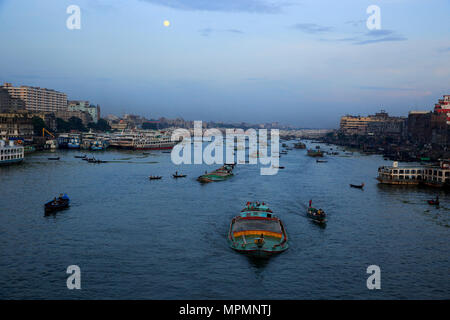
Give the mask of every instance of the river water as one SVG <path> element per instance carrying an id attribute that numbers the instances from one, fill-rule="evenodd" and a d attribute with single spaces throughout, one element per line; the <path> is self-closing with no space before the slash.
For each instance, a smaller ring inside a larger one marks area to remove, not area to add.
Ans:
<path id="1" fill-rule="evenodd" d="M 379 186 L 375 178 L 378 166 L 391 163 L 376 155 L 327 156 L 328 163 L 316 163 L 315 159 L 306 156 L 306 150 L 294 150 L 280 158 L 280 165 L 287 167 L 274 176 L 261 176 L 258 165 L 236 165 L 234 177 L 226 181 L 202 185 L 195 180 L 200 175 L 219 166 L 195 165 L 175 166 L 170 159 L 170 154 L 156 151 L 147 156 L 139 152 L 113 151 L 94 153 L 99 159 L 112 161 L 104 164 L 90 164 L 74 157 L 79 151 L 64 151 L 33 153 L 20 165 L 0 168 L 0 299 L 438 299 L 449 298 L 450 200 L 446 191 L 419 187 Z M 251 200 L 265 201 L 284 222 L 290 239 L 290 249 L 267 261 L 252 260 L 229 249 L 226 238 L 230 220 Z M 43 204 L 63 191 L 72 199 L 70 208 L 52 216 L 44 217 Z M 326 228 L 319 227 L 304 215 L 309 199 L 329 215 Z M 81 290 L 68 290 L 66 285 L 68 265 L 78 265 L 81 270 Z M 381 290 L 367 290 L 368 265 L 378 265 L 381 270 Z M 440 195 L 441 206 L 437 208 L 426 204 L 427 199 L 433 198 Z M 173 179 L 170 175 L 177 170 L 188 175 L 183 179 Z M 365 181 L 364 190 L 350 188 L 349 183 L 358 184 Z M 149 181 L 148 175 L 162 175 L 164 179 Z M 61 161 L 48 161 L 47 157 L 60 155 Z M 337 147 L 321 145 L 324 150 Z"/>

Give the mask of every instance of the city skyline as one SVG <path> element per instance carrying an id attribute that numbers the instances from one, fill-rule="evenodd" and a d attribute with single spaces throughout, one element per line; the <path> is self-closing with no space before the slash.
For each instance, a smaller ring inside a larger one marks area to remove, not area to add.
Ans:
<path id="1" fill-rule="evenodd" d="M 70 100 L 85 99 L 105 107 L 103 114 L 138 114 L 153 118 L 163 117 L 210 121 L 263 123 L 276 122 L 302 127 L 337 128 L 342 114 L 372 114 L 383 108 L 392 115 L 405 116 L 411 110 L 432 110 L 437 99 L 448 93 L 450 74 L 450 22 L 445 17 L 450 5 L 444 1 L 434 1 L 430 4 L 422 1 L 362 1 L 358 3 L 323 1 L 319 4 L 307 1 L 274 2 L 251 0 L 206 2 L 202 1 L 84 1 L 41 1 L 37 3 L 3 0 L 0 4 L 0 35 L 6 45 L 0 55 L 0 82 L 49 88 L 66 93 Z M 66 7 L 73 4 L 81 7 L 81 30 L 68 30 Z M 381 30 L 368 30 L 366 9 L 374 3 L 381 8 Z"/>

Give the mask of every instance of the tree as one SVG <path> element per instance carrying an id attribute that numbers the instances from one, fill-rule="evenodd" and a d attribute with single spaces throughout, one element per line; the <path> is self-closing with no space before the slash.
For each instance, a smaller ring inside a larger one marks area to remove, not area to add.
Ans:
<path id="1" fill-rule="evenodd" d="M 87 131 L 86 127 L 83 124 L 81 119 L 77 117 L 70 117 L 68 121 L 70 128 L 70 130 L 74 130 L 84 132 L 82 131 Z"/>
<path id="2" fill-rule="evenodd" d="M 103 119 L 99 119 L 97 123 L 91 122 L 86 126 L 90 129 L 91 129 L 99 131 L 103 131 L 103 132 L 112 130 L 111 129 L 111 128 L 107 121 Z"/>
<path id="3" fill-rule="evenodd" d="M 42 129 L 44 128 L 48 130 L 48 128 L 43 119 L 39 117 L 35 116 L 32 118 L 32 122 L 34 129 L 34 135 L 36 136 L 40 136 L 42 133 Z"/>

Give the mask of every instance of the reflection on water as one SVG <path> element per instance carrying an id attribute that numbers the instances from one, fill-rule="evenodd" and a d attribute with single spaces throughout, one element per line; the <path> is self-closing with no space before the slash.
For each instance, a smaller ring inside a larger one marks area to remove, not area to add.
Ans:
<path id="1" fill-rule="evenodd" d="M 378 166 L 390 164 L 379 156 L 327 156 L 328 163 L 316 163 L 315 159 L 305 156 L 306 150 L 294 149 L 280 159 L 280 166 L 286 166 L 274 176 L 261 176 L 259 166 L 237 165 L 234 177 L 224 182 L 201 184 L 195 180 L 198 176 L 217 167 L 204 165 L 173 165 L 169 154 L 155 151 L 148 155 L 126 151 L 112 151 L 88 154 L 109 163 L 91 164 L 73 157 L 83 152 L 58 151 L 51 154 L 62 157 L 60 161 L 47 161 L 49 153 L 36 153 L 28 156 L 24 165 L 0 168 L 0 298 L 117 299 L 294 299 L 410 298 L 448 298 L 450 287 L 448 279 L 449 259 L 449 210 L 448 191 L 428 188 L 378 185 L 375 178 Z M 267 202 L 276 215 L 282 219 L 289 237 L 290 245 L 287 251 L 267 260 L 254 260 L 233 251 L 227 244 L 226 237 L 231 219 L 238 214 L 246 202 L 255 200 Z M 44 218 L 43 203 L 64 191 L 72 198 L 71 208 Z M 382 271 L 382 290 L 374 291 L 366 289 L 366 267 L 372 264 L 378 264 Z M 79 265 L 82 273 L 82 291 L 66 290 L 66 267 L 73 264 Z M 324 209 L 328 216 L 328 224 L 321 226 L 307 218 L 306 211 L 309 200 L 313 200 L 313 205 Z M 429 206 L 426 200 L 440 197 L 440 206 Z M 183 179 L 173 179 L 170 175 L 176 171 L 188 175 Z M 162 175 L 162 180 L 149 181 L 148 175 Z M 364 191 L 348 186 L 365 182 Z"/>

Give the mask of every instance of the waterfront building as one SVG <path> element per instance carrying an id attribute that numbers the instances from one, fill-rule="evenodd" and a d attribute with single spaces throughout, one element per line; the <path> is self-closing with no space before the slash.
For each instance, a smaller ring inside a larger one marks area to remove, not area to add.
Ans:
<path id="1" fill-rule="evenodd" d="M 0 140 L 0 165 L 6 165 L 23 162 L 24 158 L 24 147 L 22 146 L 16 145 L 15 146 L 14 141 L 10 140 L 8 145 L 4 140 Z"/>
<path id="2" fill-rule="evenodd" d="M 12 98 L 18 99 L 22 100 L 25 104 L 26 109 L 32 112 L 52 112 L 63 111 L 67 110 L 67 95 L 64 93 L 56 91 L 52 89 L 48 89 L 44 88 L 27 86 L 13 87 L 11 83 L 4 83 L 2 88 L 6 90 Z"/>
<path id="3" fill-rule="evenodd" d="M 340 132 L 346 135 L 387 135 L 402 136 L 403 132 L 406 127 L 405 123 L 406 119 L 402 117 L 391 117 L 382 109 L 381 112 L 365 117 L 348 115 L 341 117 L 340 126 Z"/>
<path id="4" fill-rule="evenodd" d="M 0 139 L 7 140 L 21 140 L 32 141 L 34 133 L 34 128 L 32 120 L 32 115 L 25 111 L 20 112 L 12 113 L 0 113 Z"/>
<path id="5" fill-rule="evenodd" d="M 100 118 L 100 107 L 99 105 L 95 106 L 94 105 L 90 105 L 89 101 L 74 100 L 72 101 L 68 101 L 68 111 L 79 111 L 88 113 L 91 117 L 93 122 L 97 123 Z"/>

